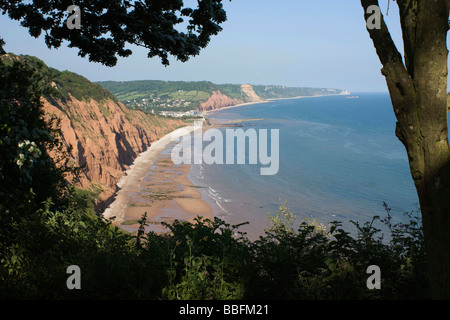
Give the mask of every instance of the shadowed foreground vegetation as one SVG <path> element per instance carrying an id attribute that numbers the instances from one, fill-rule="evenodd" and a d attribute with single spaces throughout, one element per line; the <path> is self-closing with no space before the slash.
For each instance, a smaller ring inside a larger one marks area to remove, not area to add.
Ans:
<path id="1" fill-rule="evenodd" d="M 212 221 L 198 218 L 195 224 L 177 221 L 169 226 L 171 234 L 144 233 L 145 217 L 140 221 L 141 229 L 136 235 L 127 234 L 107 221 L 96 216 L 90 203 L 91 193 L 79 190 L 73 195 L 70 207 L 63 211 L 52 210 L 49 202 L 28 217 L 14 223 L 15 241 L 6 247 L 3 241 L 1 250 L 0 293 L 2 298 L 89 299 L 256 299 L 420 299 L 427 298 L 424 255 L 420 222 L 411 214 L 410 224 L 393 226 L 386 220 L 392 232 L 392 239 L 388 242 L 378 237 L 380 231 L 372 224 L 377 220 L 358 226 L 359 234 L 353 238 L 335 222 L 328 231 L 317 224 L 305 221 L 295 231 L 286 220 L 286 207 L 281 207 L 265 236 L 251 243 L 236 227 L 229 225 L 217 218 Z M 68 290 L 66 286 L 67 275 L 66 270 L 69 265 L 78 265 L 81 271 L 81 290 Z M 381 270 L 381 290 L 368 290 L 366 283 L 369 276 L 366 272 L 369 265 L 378 265 Z"/>

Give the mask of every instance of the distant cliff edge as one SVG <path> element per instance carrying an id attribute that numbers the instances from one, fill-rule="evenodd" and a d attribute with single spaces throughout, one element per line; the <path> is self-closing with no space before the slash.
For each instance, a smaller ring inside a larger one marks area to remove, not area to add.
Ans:
<path id="1" fill-rule="evenodd" d="M 47 116 L 54 115 L 61 119 L 61 128 L 63 135 L 63 139 L 67 147 L 71 145 L 70 160 L 83 167 L 83 171 L 79 187 L 95 190 L 99 193 L 101 202 L 98 204 L 99 208 L 104 207 L 116 191 L 116 184 L 140 153 L 144 151 L 155 141 L 164 135 L 177 128 L 185 125 L 184 121 L 160 117 L 146 113 L 140 110 L 132 110 L 127 108 L 108 91 L 97 84 L 92 83 L 87 79 L 69 71 L 62 72 L 48 67 L 40 59 L 29 56 L 18 56 L 9 54 L 1 57 L 5 61 L 19 60 L 29 64 L 36 68 L 38 72 L 45 73 L 52 81 L 51 85 L 56 91 L 51 96 L 42 98 L 44 109 Z"/>
<path id="2" fill-rule="evenodd" d="M 226 84 L 217 84 L 207 81 L 188 82 L 180 81 L 141 80 L 137 81 L 108 81 L 98 82 L 98 84 L 113 93 L 117 99 L 132 108 L 138 108 L 156 113 L 163 113 L 169 111 L 174 113 L 178 112 L 181 116 L 183 112 L 195 110 L 202 111 L 214 110 L 244 103 L 252 103 L 263 102 L 271 99 L 292 98 L 303 96 L 312 96 L 342 94 L 349 94 L 348 91 L 338 89 L 322 88 L 296 87 L 289 87 L 277 85 Z"/>

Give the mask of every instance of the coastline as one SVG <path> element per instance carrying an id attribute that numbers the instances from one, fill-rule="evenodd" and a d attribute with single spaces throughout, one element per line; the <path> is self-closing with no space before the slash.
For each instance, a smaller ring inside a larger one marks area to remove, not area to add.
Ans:
<path id="1" fill-rule="evenodd" d="M 320 95 L 304 96 L 300 96 L 284 98 L 277 98 L 267 99 L 268 103 L 269 102 L 280 100 L 298 99 L 305 98 L 325 97 L 328 96 L 343 96 L 351 94 L 349 93 L 339 93 L 335 94 L 324 94 Z"/>
<path id="2" fill-rule="evenodd" d="M 251 105 L 266 103 L 272 102 L 268 100 L 264 100 L 266 101 L 252 102 L 242 103 L 240 104 L 224 107 L 217 109 L 205 111 L 202 111 L 202 116 L 206 116 L 205 117 L 215 113 L 215 112 L 240 107 Z"/>
<path id="3" fill-rule="evenodd" d="M 267 99 L 262 101 L 254 102 L 250 102 L 238 104 L 217 109 L 205 111 L 204 111 L 200 114 L 205 117 L 215 113 L 215 112 L 240 107 L 251 105 L 266 103 L 268 103 L 279 100 L 297 99 L 308 98 L 322 97 L 329 96 L 340 96 L 349 95 L 349 93 L 341 93 L 337 94 L 332 94 L 308 96 L 300 96 L 284 98 L 275 98 Z"/>
<path id="4" fill-rule="evenodd" d="M 139 227 L 138 221 L 147 213 L 147 223 L 146 232 L 153 231 L 159 233 L 168 232 L 168 229 L 161 225 L 161 221 L 170 224 L 176 220 L 193 222 L 196 217 L 200 216 L 206 219 L 212 219 L 220 213 L 203 191 L 204 186 L 195 186 L 189 176 L 192 170 L 190 165 L 173 165 L 170 155 L 172 149 L 178 142 L 172 142 L 172 137 L 180 138 L 188 130 L 189 134 L 195 129 L 191 124 L 173 131 L 156 141 L 144 152 L 140 154 L 118 183 L 118 190 L 115 195 L 115 199 L 105 211 L 103 216 L 107 219 L 112 219 L 112 224 L 132 233 L 137 231 Z M 327 95 L 316 96 L 304 96 L 288 98 L 272 99 L 260 102 L 250 102 L 201 113 L 205 117 L 211 115 L 217 111 L 262 103 L 268 103 L 277 100 L 327 96 Z M 228 126 L 225 121 L 208 118 L 209 124 L 203 130 L 218 126 Z"/>
<path id="5" fill-rule="evenodd" d="M 173 147 L 177 143 L 172 141 L 173 137 L 180 138 L 187 130 L 191 132 L 194 126 L 186 126 L 169 133 L 160 139 L 152 143 L 148 150 L 139 155 L 118 184 L 119 190 L 116 194 L 115 199 L 105 211 L 103 216 L 107 219 L 113 218 L 113 224 L 132 233 L 137 231 L 139 227 L 138 221 L 147 213 L 147 223 L 146 232 L 152 231 L 157 232 L 168 232 L 166 228 L 162 226 L 160 222 L 172 223 L 176 220 L 193 222 L 198 215 L 211 220 L 214 215 L 211 207 L 204 199 L 197 186 L 194 186 L 188 177 L 191 165 L 173 165 L 170 154 Z"/>

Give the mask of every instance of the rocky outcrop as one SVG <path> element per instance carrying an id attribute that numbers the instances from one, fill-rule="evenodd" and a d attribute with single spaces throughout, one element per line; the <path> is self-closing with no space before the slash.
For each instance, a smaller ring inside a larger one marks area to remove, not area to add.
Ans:
<path id="1" fill-rule="evenodd" d="M 59 100 L 55 99 L 43 100 L 44 108 L 47 115 L 55 115 L 61 119 L 61 127 L 65 144 L 73 146 L 70 152 L 71 160 L 83 168 L 80 184 L 81 188 L 93 188 L 101 191 L 100 196 L 104 202 L 116 192 L 116 184 L 139 154 L 147 149 L 153 142 L 172 130 L 184 125 L 181 120 L 167 119 L 147 114 L 138 110 L 129 110 L 123 104 L 108 100 L 98 102 L 92 99 L 88 102 L 78 100 L 72 96 L 66 100 Z"/>
<path id="2" fill-rule="evenodd" d="M 205 102 L 201 103 L 199 109 L 201 111 L 205 111 L 214 110 L 226 107 L 233 106 L 244 103 L 259 102 L 265 101 L 257 95 L 253 89 L 252 85 L 241 85 L 241 99 L 233 98 L 224 94 L 219 90 L 213 92 L 209 99 Z"/>

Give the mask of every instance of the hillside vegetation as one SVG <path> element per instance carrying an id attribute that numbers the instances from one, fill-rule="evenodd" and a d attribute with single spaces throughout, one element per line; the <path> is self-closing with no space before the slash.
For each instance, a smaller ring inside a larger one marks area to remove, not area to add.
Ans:
<path id="1" fill-rule="evenodd" d="M 159 111 L 163 110 L 180 111 L 196 110 L 200 108 L 201 103 L 205 102 L 212 96 L 214 92 L 218 92 L 232 99 L 243 102 L 248 102 L 243 92 L 241 84 L 217 84 L 207 81 L 190 82 L 176 81 L 140 80 L 142 81 L 125 81 L 121 82 L 111 81 L 97 82 L 102 86 L 114 94 L 118 100 L 122 102 L 129 107 L 135 108 L 138 107 L 147 110 Z M 301 96 L 310 96 L 336 94 L 343 94 L 344 90 L 320 88 L 300 88 L 280 86 L 270 86 L 258 85 L 252 87 L 260 100 L 287 98 L 291 98 Z"/>
<path id="2" fill-rule="evenodd" d="M 342 94 L 347 93 L 345 90 L 322 88 L 297 87 L 275 86 L 253 85 L 254 90 L 261 98 L 266 99 L 276 99 L 291 98 L 303 96 L 314 96 L 323 95 Z"/>
<path id="3" fill-rule="evenodd" d="M 83 101 L 92 99 L 98 102 L 105 100 L 112 100 L 117 102 L 117 100 L 113 94 L 98 84 L 93 83 L 84 77 L 69 71 L 62 71 L 49 67 L 41 60 L 36 57 L 28 55 L 20 55 L 20 56 L 10 53 L 2 56 L 2 59 L 5 64 L 11 66 L 14 61 L 21 61 L 27 63 L 32 68 L 38 72 L 43 79 L 52 89 L 51 95 L 53 98 L 70 99 L 69 94 L 78 100 Z"/>

